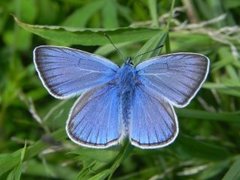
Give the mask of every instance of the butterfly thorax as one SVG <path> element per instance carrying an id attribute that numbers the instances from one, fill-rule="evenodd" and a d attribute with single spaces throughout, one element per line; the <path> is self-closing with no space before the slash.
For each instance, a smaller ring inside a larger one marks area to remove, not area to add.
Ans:
<path id="1" fill-rule="evenodd" d="M 122 111 L 122 115 L 123 121 L 125 125 L 125 131 L 128 131 L 128 129 L 127 129 L 131 112 L 130 111 L 132 102 L 132 98 L 135 87 L 136 81 L 136 71 L 132 64 L 127 62 L 119 69 L 118 74 L 118 82 L 117 82 L 119 90 L 119 94 L 121 99 Z"/>
<path id="2" fill-rule="evenodd" d="M 119 70 L 117 74 L 118 78 L 117 83 L 120 90 L 120 93 L 123 94 L 127 92 L 132 91 L 135 85 L 135 79 L 136 71 L 134 67 L 131 65 L 133 64 L 125 63 Z"/>

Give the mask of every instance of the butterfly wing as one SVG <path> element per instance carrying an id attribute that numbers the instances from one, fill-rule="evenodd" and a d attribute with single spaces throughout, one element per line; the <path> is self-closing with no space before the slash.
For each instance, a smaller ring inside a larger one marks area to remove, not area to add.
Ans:
<path id="1" fill-rule="evenodd" d="M 40 78 L 43 84 L 49 92 L 52 95 L 57 98 L 65 98 L 73 96 L 79 94 L 85 90 L 105 83 L 113 79 L 118 66 L 104 58 L 99 56 L 82 51 L 74 49 L 62 47 L 50 46 L 40 46 L 34 49 L 34 63 Z"/>
<path id="2" fill-rule="evenodd" d="M 152 94 L 142 85 L 136 87 L 133 97 L 132 109 L 132 115 L 130 120 L 129 137 L 132 144 L 138 147 L 145 149 L 150 149 L 163 147 L 173 142 L 176 137 L 178 133 L 178 125 L 177 118 L 173 109 L 172 105 L 168 103 L 165 99 L 160 96 L 156 94 Z"/>
<path id="3" fill-rule="evenodd" d="M 115 85 L 107 84 L 106 85 L 99 87 L 93 89 L 82 94 L 80 98 L 77 100 L 70 113 L 66 128 L 68 135 L 74 142 L 83 146 L 91 147 L 96 148 L 105 148 L 117 144 L 120 139 L 122 127 L 120 126 L 122 125 L 121 118 L 119 114 L 120 101 L 119 100 L 119 93 Z"/>
<path id="4" fill-rule="evenodd" d="M 139 81 L 147 88 L 153 92 L 151 93 L 158 93 L 166 98 L 174 105 L 178 107 L 183 107 L 187 105 L 195 95 L 198 91 L 205 80 L 207 76 L 209 69 L 209 59 L 205 56 L 199 54 L 189 53 L 178 53 L 155 57 L 136 66 Z"/>

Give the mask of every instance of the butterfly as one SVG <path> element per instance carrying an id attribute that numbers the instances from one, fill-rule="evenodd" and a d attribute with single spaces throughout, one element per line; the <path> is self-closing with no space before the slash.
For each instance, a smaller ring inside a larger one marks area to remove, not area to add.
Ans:
<path id="1" fill-rule="evenodd" d="M 168 145 L 174 141 L 178 134 L 179 129 L 177 117 L 175 112 L 173 106 L 180 108 L 187 106 L 199 90 L 206 78 L 209 71 L 209 67 L 210 61 L 206 56 L 194 53 L 176 53 L 159 56 L 151 58 L 135 66 L 131 58 L 127 58 L 122 66 L 120 67 L 109 60 L 103 57 L 80 50 L 64 47 L 43 45 L 39 46 L 34 49 L 34 64 L 43 85 L 52 96 L 59 99 L 65 99 L 76 96 L 81 94 L 71 109 L 66 125 L 66 131 L 70 139 L 74 142 L 85 147 L 98 148 L 105 148 L 119 144 L 124 137 L 128 137 L 132 145 L 144 149 L 149 149 L 160 148 Z"/>

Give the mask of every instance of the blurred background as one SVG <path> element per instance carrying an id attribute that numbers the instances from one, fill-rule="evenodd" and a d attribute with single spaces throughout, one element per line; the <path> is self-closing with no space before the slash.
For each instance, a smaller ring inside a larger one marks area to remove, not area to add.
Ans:
<path id="1" fill-rule="evenodd" d="M 0 0 L 0 179 L 115 179 L 119 180 L 134 179 L 240 179 L 240 98 L 240 64 L 239 60 L 240 38 L 240 0 L 178 0 L 174 1 L 162 0 L 82 0 Z M 104 56 L 121 65 L 124 61 L 117 53 L 110 43 L 102 34 L 108 34 L 116 45 L 125 56 L 131 56 L 151 50 L 163 44 L 162 48 L 133 60 L 137 63 L 151 56 L 173 52 L 189 52 L 202 53 L 210 58 L 211 64 L 209 75 L 203 87 L 191 103 L 185 109 L 176 109 L 179 120 L 180 134 L 174 143 L 162 149 L 150 150 L 143 150 L 133 147 L 126 142 L 118 146 L 104 150 L 89 149 L 81 147 L 68 140 L 65 130 L 65 124 L 70 108 L 76 99 L 64 100 L 58 100 L 50 96 L 41 83 L 35 71 L 32 52 L 36 46 L 45 44 L 60 45 L 77 48 Z"/>

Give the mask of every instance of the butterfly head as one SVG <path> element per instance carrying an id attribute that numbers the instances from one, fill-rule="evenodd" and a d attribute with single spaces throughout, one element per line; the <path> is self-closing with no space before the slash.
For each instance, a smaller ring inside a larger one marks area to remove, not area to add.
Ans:
<path id="1" fill-rule="evenodd" d="M 125 65 L 129 65 L 132 66 L 134 65 L 131 57 L 127 57 L 125 61 Z"/>

